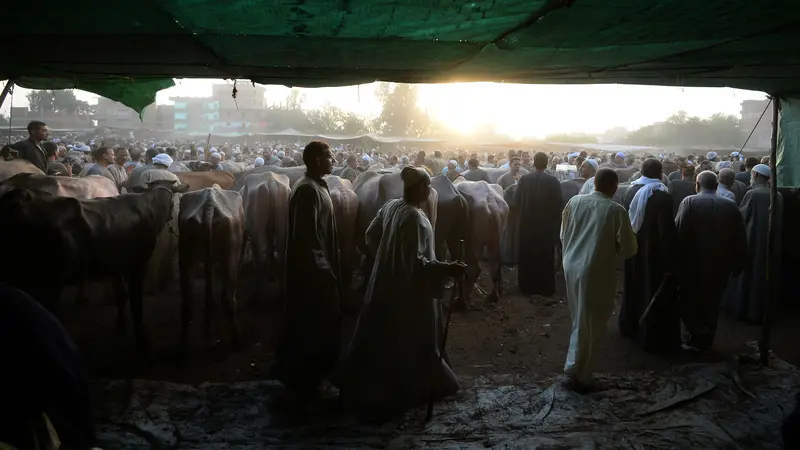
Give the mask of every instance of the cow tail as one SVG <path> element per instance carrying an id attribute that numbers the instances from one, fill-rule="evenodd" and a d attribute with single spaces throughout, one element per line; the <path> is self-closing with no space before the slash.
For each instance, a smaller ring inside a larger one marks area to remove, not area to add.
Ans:
<path id="1" fill-rule="evenodd" d="M 206 299 L 211 300 L 214 294 L 213 271 L 212 246 L 213 246 L 213 233 L 214 203 L 209 199 L 207 199 L 204 209 L 203 219 L 204 223 L 207 228 L 207 244 L 205 258 Z M 206 310 L 212 305 L 208 304 L 207 303 Z"/>

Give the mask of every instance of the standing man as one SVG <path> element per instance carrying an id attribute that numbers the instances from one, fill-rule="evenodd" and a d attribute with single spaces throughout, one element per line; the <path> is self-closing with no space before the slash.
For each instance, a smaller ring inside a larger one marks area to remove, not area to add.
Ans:
<path id="1" fill-rule="evenodd" d="M 573 179 L 561 181 L 561 187 L 565 204 L 574 196 L 584 193 L 591 193 L 591 190 L 587 189 L 587 192 L 583 192 L 583 188 L 588 180 L 592 179 L 592 188 L 594 185 L 594 177 L 599 167 L 598 162 L 592 159 L 588 159 L 583 161 L 581 165 L 578 169 L 579 176 Z"/>
<path id="2" fill-rule="evenodd" d="M 613 311 L 616 292 L 616 271 L 618 258 L 627 259 L 637 253 L 637 242 L 627 213 L 623 207 L 612 200 L 618 185 L 618 177 L 614 170 L 605 168 L 599 170 L 595 177 L 595 191 L 588 195 L 574 196 L 565 207 L 562 216 L 561 237 L 564 251 L 563 264 L 567 290 L 567 295 L 572 321 L 572 329 L 564 372 L 571 377 L 566 386 L 579 392 L 590 389 L 592 380 L 592 355 L 594 346 L 604 335 L 607 322 Z"/>
<path id="3" fill-rule="evenodd" d="M 688 161 L 681 166 L 681 179 L 671 181 L 668 190 L 673 197 L 673 214 L 677 214 L 678 209 L 683 199 L 697 193 L 695 177 L 695 168 L 693 164 Z"/>
<path id="4" fill-rule="evenodd" d="M 491 181 L 487 172 L 483 169 L 479 167 L 479 161 L 475 158 L 471 158 L 468 163 L 469 170 L 462 174 L 467 181 L 485 181 L 491 184 Z"/>
<path id="5" fill-rule="evenodd" d="M 141 186 L 141 182 L 140 182 L 142 175 L 144 172 L 153 168 L 153 159 L 160 153 L 154 148 L 148 148 L 145 153 L 145 164 L 135 168 L 132 170 L 128 177 L 128 189 L 133 190 L 133 188 L 137 186 Z"/>
<path id="6" fill-rule="evenodd" d="M 718 177 L 718 182 L 717 195 L 722 197 L 727 198 L 737 203 L 735 193 L 731 190 L 734 184 L 735 178 L 735 174 L 732 169 L 727 167 L 720 169 Z"/>
<path id="7" fill-rule="evenodd" d="M 676 306 L 677 284 L 673 274 L 676 268 L 676 232 L 673 213 L 673 200 L 662 180 L 662 163 L 652 158 L 645 161 L 642 166 L 642 176 L 629 187 L 623 200 L 623 205 L 628 209 L 633 230 L 637 235 L 638 253 L 625 261 L 624 299 L 619 316 L 619 327 L 622 335 L 633 340 L 647 352 L 668 353 L 680 349 L 680 315 Z M 645 321 L 640 325 L 641 318 L 657 292 L 658 297 Z"/>
<path id="8" fill-rule="evenodd" d="M 357 160 L 355 155 L 348 155 L 346 161 L 346 165 L 340 174 L 340 178 L 350 180 L 348 181 L 353 182 L 359 173 L 357 169 Z"/>
<path id="9" fill-rule="evenodd" d="M 99 147 L 92 151 L 92 159 L 94 160 L 94 164 L 88 165 L 79 175 L 80 177 L 84 177 L 92 175 L 99 175 L 108 178 L 116 183 L 116 181 L 107 168 L 114 162 L 114 153 L 112 149 L 107 147 Z"/>
<path id="10" fill-rule="evenodd" d="M 556 178 L 545 173 L 547 166 L 548 158 L 545 153 L 539 152 L 534 155 L 534 171 L 520 178 L 514 200 L 515 206 L 520 212 L 519 228 L 521 232 L 519 238 L 518 284 L 521 292 L 525 295 L 535 295 L 550 296 L 555 293 L 555 250 L 559 234 L 563 201 L 560 184 Z"/>
<path id="11" fill-rule="evenodd" d="M 712 171 L 704 171 L 697 175 L 696 189 L 698 193 L 683 200 L 679 208 L 676 220 L 678 239 L 676 247 L 685 252 L 680 265 L 680 299 L 681 317 L 690 335 L 687 346 L 698 351 L 711 348 L 716 331 L 719 303 L 731 276 L 738 276 L 744 266 L 745 246 L 745 237 L 743 221 L 735 202 L 717 195 L 717 177 Z"/>
<path id="12" fill-rule="evenodd" d="M 771 180 L 771 172 L 769 167 L 763 164 L 757 164 L 752 170 L 751 184 L 752 188 L 744 197 L 740 209 L 745 226 L 747 249 L 744 270 L 740 279 L 734 306 L 734 312 L 738 319 L 752 323 L 762 323 L 763 315 L 765 298 L 772 292 L 780 292 L 780 288 L 768 285 L 766 270 L 767 265 L 770 194 L 769 184 Z M 779 194 L 776 199 L 776 219 L 773 225 L 773 232 L 775 237 L 773 251 L 770 255 L 769 264 L 773 266 L 773 273 L 781 273 L 781 262 L 783 211 L 783 196 Z M 779 283 L 780 277 L 776 277 L 771 283 Z"/>
<path id="13" fill-rule="evenodd" d="M 518 183 L 520 176 L 520 172 L 521 162 L 519 157 L 515 156 L 509 160 L 509 172 L 502 175 L 498 180 L 497 184 L 499 184 L 502 188 L 504 190 L 513 185 Z"/>
<path id="14" fill-rule="evenodd" d="M 758 158 L 752 157 L 746 158 L 744 166 L 745 170 L 736 174 L 735 179 L 743 183 L 748 187 L 750 187 L 751 177 L 751 172 L 754 167 L 759 164 Z"/>
<path id="15" fill-rule="evenodd" d="M 114 150 L 114 160 L 113 164 L 109 165 L 108 169 L 115 181 L 119 192 L 122 193 L 123 189 L 126 185 L 128 180 L 128 174 L 124 166 L 129 158 L 128 150 L 123 147 L 119 147 Z"/>
<path id="16" fill-rule="evenodd" d="M 292 190 L 289 201 L 288 234 L 286 253 L 286 299 L 284 321 L 284 333 L 277 352 L 278 365 L 277 370 L 278 379 L 302 401 L 312 400 L 319 391 L 327 387 L 327 377 L 332 373 L 338 360 L 340 347 L 340 325 L 341 319 L 340 304 L 343 278 L 340 273 L 338 237 L 332 202 L 328 187 L 322 177 L 331 173 L 333 158 L 328 144 L 318 141 L 312 141 L 304 148 L 303 161 L 306 167 L 306 175 L 298 180 Z"/>
<path id="17" fill-rule="evenodd" d="M 25 140 L 13 144 L 13 149 L 16 153 L 15 157 L 25 159 L 38 168 L 44 173 L 47 173 L 47 156 L 41 144 L 49 138 L 49 130 L 46 124 L 40 121 L 30 121 L 27 128 L 29 134 L 29 138 Z"/>
<path id="18" fill-rule="evenodd" d="M 46 175 L 61 176 L 71 176 L 71 171 L 62 163 L 57 160 L 58 146 L 52 142 L 43 142 L 42 147 L 44 150 L 47 157 L 47 169 L 45 173 Z"/>
<path id="19" fill-rule="evenodd" d="M 130 160 L 124 163 L 124 168 L 129 175 L 135 168 L 145 165 L 140 162 L 142 154 L 141 150 L 137 148 L 130 149 Z M 196 155 L 195 158 L 191 158 L 196 160 Z"/>

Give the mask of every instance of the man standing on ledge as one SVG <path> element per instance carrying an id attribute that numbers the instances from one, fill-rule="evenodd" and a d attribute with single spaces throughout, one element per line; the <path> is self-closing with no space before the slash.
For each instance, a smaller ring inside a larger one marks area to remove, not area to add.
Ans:
<path id="1" fill-rule="evenodd" d="M 539 152 L 534 156 L 534 171 L 520 178 L 514 200 L 515 206 L 520 213 L 519 227 L 521 231 L 519 239 L 518 285 L 523 295 L 535 295 L 550 296 L 555 293 L 555 255 L 556 243 L 559 237 L 559 230 L 563 205 L 563 197 L 560 183 L 556 178 L 546 173 L 548 158 L 545 153 Z"/>
<path id="2" fill-rule="evenodd" d="M 591 389 L 592 375 L 592 352 L 597 341 L 604 336 L 608 320 L 613 311 L 616 292 L 616 271 L 618 258 L 627 259 L 637 253 L 637 241 L 625 208 L 612 200 L 618 185 L 618 177 L 614 169 L 602 168 L 595 174 L 595 190 L 591 194 L 574 196 L 567 204 L 562 215 L 561 237 L 564 251 L 563 266 L 567 289 L 567 295 L 572 321 L 572 331 L 564 371 L 570 378 L 565 387 L 579 391 L 585 391 Z"/>
<path id="3" fill-rule="evenodd" d="M 288 234 L 286 253 L 286 301 L 284 315 L 284 333 L 277 352 L 277 375 L 282 384 L 296 395 L 301 402 L 311 400 L 323 393 L 329 385 L 327 378 L 333 371 L 338 360 L 340 347 L 340 303 L 341 283 L 338 240 L 333 207 L 328 187 L 322 176 L 332 173 L 333 159 L 328 143 L 313 141 L 306 146 L 303 153 L 303 161 L 306 167 L 306 175 L 298 180 L 291 193 L 289 203 Z"/>
<path id="4" fill-rule="evenodd" d="M 40 121 L 31 121 L 27 127 L 29 138 L 25 140 L 13 144 L 13 148 L 16 153 L 15 158 L 25 159 L 38 168 L 44 173 L 47 174 L 47 158 L 46 153 L 41 144 L 49 138 L 49 130 L 46 124 Z"/>

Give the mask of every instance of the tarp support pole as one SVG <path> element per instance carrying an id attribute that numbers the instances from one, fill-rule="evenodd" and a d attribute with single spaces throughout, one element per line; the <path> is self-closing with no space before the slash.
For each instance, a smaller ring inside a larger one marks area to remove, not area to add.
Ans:
<path id="1" fill-rule="evenodd" d="M 775 296 L 777 292 L 775 280 L 781 275 L 775 272 L 776 266 L 770 262 L 775 250 L 774 245 L 775 239 L 774 232 L 777 210 L 777 195 L 778 173 L 776 168 L 777 151 L 778 126 L 780 103 L 780 97 L 773 95 L 773 107 L 772 130 L 770 153 L 770 208 L 768 228 L 768 243 L 766 259 L 766 273 L 768 292 L 765 301 L 763 321 L 759 345 L 760 357 L 760 363 L 764 366 L 768 366 L 770 347 L 770 338 L 773 314 L 772 310 L 775 304 Z"/>
<path id="2" fill-rule="evenodd" d="M 2 93 L 0 93 L 0 107 L 1 109 L 7 96 L 10 90 L 14 85 L 14 81 L 10 78 L 3 89 Z"/>

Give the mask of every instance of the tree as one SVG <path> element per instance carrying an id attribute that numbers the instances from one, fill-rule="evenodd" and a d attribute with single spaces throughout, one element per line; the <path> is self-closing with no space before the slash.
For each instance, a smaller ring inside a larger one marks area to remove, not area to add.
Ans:
<path id="1" fill-rule="evenodd" d="M 61 113 L 75 114 L 85 116 L 92 114 L 94 108 L 85 101 L 78 100 L 75 95 L 73 90 L 33 90 L 26 95 L 29 105 L 31 111 L 38 114 Z"/>
<path id="2" fill-rule="evenodd" d="M 292 88 L 287 96 L 286 101 L 286 110 L 301 110 L 303 105 L 305 102 L 305 96 L 296 88 Z"/>
<path id="3" fill-rule="evenodd" d="M 354 113 L 345 111 L 328 103 L 321 108 L 313 110 L 307 112 L 307 117 L 312 128 L 315 132 L 331 134 L 354 135 L 365 134 L 370 131 L 366 120 Z"/>
<path id="4" fill-rule="evenodd" d="M 418 94 L 416 86 L 408 84 L 380 83 L 376 89 L 376 94 L 383 105 L 381 113 L 374 123 L 374 128 L 383 135 L 390 136 L 419 137 L 431 133 L 436 126 L 426 113 L 417 106 Z"/>
<path id="5" fill-rule="evenodd" d="M 688 115 L 682 110 L 668 118 L 665 122 L 653 124 L 643 127 L 629 134 L 626 139 L 627 143 L 641 145 L 719 147 L 736 147 L 741 145 L 746 137 L 739 126 L 739 119 L 734 116 L 718 113 L 707 119 Z"/>

